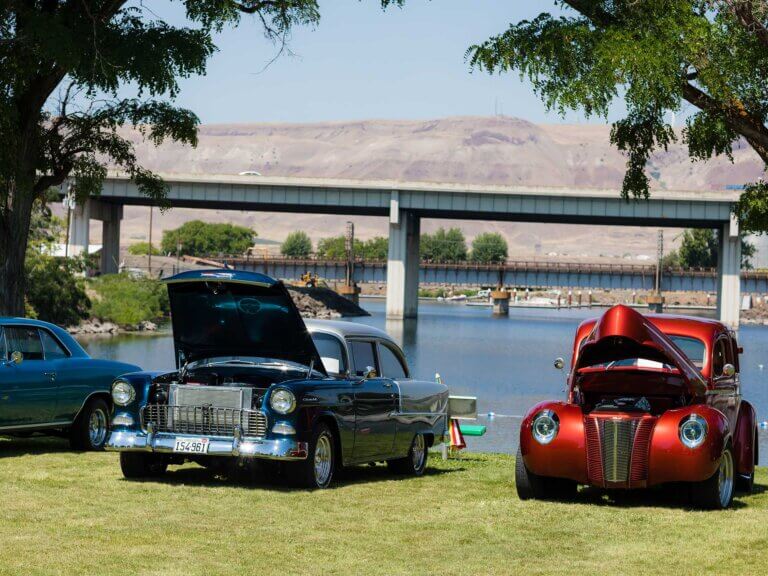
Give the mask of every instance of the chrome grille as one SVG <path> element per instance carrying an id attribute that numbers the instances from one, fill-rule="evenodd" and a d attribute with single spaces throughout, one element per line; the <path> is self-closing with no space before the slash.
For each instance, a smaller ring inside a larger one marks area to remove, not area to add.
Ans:
<path id="1" fill-rule="evenodd" d="M 605 482 L 627 482 L 629 478 L 629 471 L 632 452 L 632 447 L 637 420 L 624 418 L 618 419 L 606 418 L 601 421 L 601 444 L 603 463 L 603 475 Z"/>
<path id="2" fill-rule="evenodd" d="M 142 427 L 146 430 L 148 423 L 152 423 L 155 432 L 165 432 L 185 434 L 220 436 L 234 436 L 235 427 L 240 426 L 243 436 L 254 437 L 265 437 L 267 430 L 267 419 L 265 414 L 259 411 L 234 409 L 211 406 L 182 406 L 151 404 L 144 407 L 141 412 L 142 422 Z"/>

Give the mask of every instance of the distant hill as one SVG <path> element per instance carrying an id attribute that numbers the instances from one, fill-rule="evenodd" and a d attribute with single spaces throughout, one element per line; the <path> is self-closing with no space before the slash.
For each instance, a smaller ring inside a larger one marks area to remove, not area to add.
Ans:
<path id="1" fill-rule="evenodd" d="M 601 125 L 539 125 L 512 117 L 456 117 L 432 120 L 331 122 L 311 124 L 229 124 L 201 126 L 197 149 L 171 144 L 158 148 L 142 143 L 137 144 L 140 158 L 146 167 L 162 172 L 232 174 L 252 169 L 266 175 L 496 184 L 601 187 L 620 189 L 625 160 L 608 142 L 610 127 Z M 655 230 L 643 228 L 603 228 L 515 223 L 447 222 L 427 221 L 424 226 L 427 231 L 439 225 L 460 225 L 470 237 L 489 228 L 504 233 L 517 257 L 543 256 L 551 252 L 589 259 L 655 253 Z M 747 145 L 736 146 L 733 165 L 724 158 L 705 163 L 691 163 L 682 144 L 654 156 L 649 167 L 655 189 L 723 189 L 726 185 L 755 180 L 762 175 L 762 163 Z M 262 238 L 280 241 L 293 229 L 303 229 L 314 239 L 343 232 L 347 218 L 304 215 L 241 213 L 210 211 L 205 217 L 211 220 L 225 220 L 253 226 Z M 146 239 L 146 209 L 126 207 L 123 234 L 123 243 Z M 200 215 L 200 211 L 176 209 L 155 218 L 155 238 L 160 238 L 160 231 Z M 386 233 L 386 222 L 382 218 L 354 218 L 360 237 Z"/>

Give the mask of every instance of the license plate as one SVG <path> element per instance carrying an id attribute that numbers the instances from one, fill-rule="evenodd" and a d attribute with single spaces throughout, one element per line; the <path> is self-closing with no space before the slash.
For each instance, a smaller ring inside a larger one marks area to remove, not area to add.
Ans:
<path id="1" fill-rule="evenodd" d="M 173 451 L 177 453 L 181 453 L 204 454 L 208 452 L 209 444 L 209 440 L 206 438 L 201 439 L 193 438 L 176 438 Z"/>

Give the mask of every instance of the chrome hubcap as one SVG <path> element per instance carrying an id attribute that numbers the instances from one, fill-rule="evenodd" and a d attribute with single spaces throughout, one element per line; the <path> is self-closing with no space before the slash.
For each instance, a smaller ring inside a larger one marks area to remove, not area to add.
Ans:
<path id="1" fill-rule="evenodd" d="M 412 451 L 412 458 L 413 466 L 415 470 L 420 470 L 424 463 L 426 448 L 424 436 L 418 433 L 414 439 Z"/>
<path id="2" fill-rule="evenodd" d="M 107 418 L 105 413 L 100 409 L 92 412 L 89 421 L 89 438 L 92 446 L 97 447 L 103 444 L 107 434 Z"/>
<path id="3" fill-rule="evenodd" d="M 730 450 L 726 450 L 722 455 L 719 468 L 718 483 L 721 507 L 727 507 L 730 501 L 733 488 L 734 480 L 733 458 Z"/>
<path id="4" fill-rule="evenodd" d="M 331 439 L 325 434 L 321 434 L 317 441 L 314 458 L 314 468 L 315 480 L 318 486 L 325 486 L 329 481 L 332 471 L 332 448 Z"/>

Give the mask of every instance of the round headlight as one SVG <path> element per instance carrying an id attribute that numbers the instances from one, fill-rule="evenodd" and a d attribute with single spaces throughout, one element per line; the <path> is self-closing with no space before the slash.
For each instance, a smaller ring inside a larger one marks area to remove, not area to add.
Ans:
<path id="1" fill-rule="evenodd" d="M 112 386 L 112 398 L 115 404 L 119 406 L 126 406 L 132 402 L 135 398 L 135 391 L 132 385 L 123 380 L 116 380 Z"/>
<path id="2" fill-rule="evenodd" d="M 534 418 L 532 424 L 532 435 L 535 440 L 541 444 L 545 445 L 550 443 L 557 435 L 559 428 L 559 420 L 556 414 L 550 410 L 545 410 L 538 413 Z"/>
<path id="3" fill-rule="evenodd" d="M 704 418 L 696 414 L 691 414 L 688 418 L 683 420 L 680 425 L 679 432 L 680 439 L 683 444 L 690 448 L 695 448 L 701 445 L 705 440 L 707 433 L 707 424 Z"/>
<path id="4" fill-rule="evenodd" d="M 293 411 L 296 405 L 295 395 L 289 390 L 280 388 L 274 391 L 270 397 L 270 405 L 273 410 L 281 414 L 287 414 Z"/>

